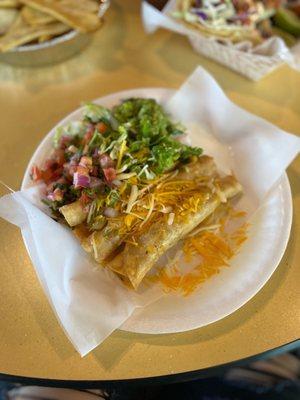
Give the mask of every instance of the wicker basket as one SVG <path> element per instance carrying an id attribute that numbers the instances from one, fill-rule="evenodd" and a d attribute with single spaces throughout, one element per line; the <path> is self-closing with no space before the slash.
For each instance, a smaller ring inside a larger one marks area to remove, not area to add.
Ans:
<path id="1" fill-rule="evenodd" d="M 241 43 L 234 45 L 231 43 L 224 44 L 213 38 L 204 37 L 201 33 L 187 27 L 168 16 L 176 8 L 176 0 L 170 0 L 161 12 L 156 9 L 144 1 L 142 11 L 145 30 L 150 33 L 161 27 L 168 29 L 187 36 L 192 46 L 196 52 L 216 61 L 241 74 L 254 81 L 258 80 L 265 76 L 280 66 L 285 62 L 298 69 L 299 67 L 295 60 L 296 55 L 287 47 L 281 38 L 271 38 L 265 41 L 263 45 L 253 48 L 247 43 Z"/>

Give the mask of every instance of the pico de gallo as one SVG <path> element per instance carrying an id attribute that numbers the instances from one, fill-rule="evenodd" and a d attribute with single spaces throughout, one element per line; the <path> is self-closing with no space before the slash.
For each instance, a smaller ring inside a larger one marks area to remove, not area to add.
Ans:
<path id="1" fill-rule="evenodd" d="M 111 109 L 106 108 L 98 104 L 88 103 L 83 108 L 82 119 L 57 128 L 53 141 L 53 150 L 49 158 L 41 166 L 34 165 L 31 172 L 31 177 L 34 182 L 43 182 L 45 186 L 45 192 L 42 201 L 51 209 L 53 216 L 57 219 L 65 219 L 59 210 L 64 206 L 78 201 L 86 213 L 88 226 L 93 230 L 102 227 L 103 217 L 114 217 L 120 210 L 121 197 L 127 192 L 128 202 L 132 201 L 133 192 L 146 187 L 165 173 L 172 170 L 180 163 L 188 163 L 193 157 L 197 157 L 203 152 L 200 148 L 187 146 L 176 139 L 185 133 L 184 127 L 172 121 L 159 103 L 152 99 L 136 98 L 131 98 L 123 101 Z"/>

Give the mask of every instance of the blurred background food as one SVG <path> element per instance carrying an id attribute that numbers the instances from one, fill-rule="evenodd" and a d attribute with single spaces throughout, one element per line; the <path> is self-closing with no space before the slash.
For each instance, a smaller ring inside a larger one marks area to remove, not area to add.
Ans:
<path id="1" fill-rule="evenodd" d="M 100 28 L 102 24 L 102 16 L 108 5 L 108 1 L 104 0 L 0 0 L 0 52 L 6 52 L 22 45 L 48 42 L 52 39 L 71 31 L 76 31 L 82 33 L 87 33 L 92 32 Z"/>
<path id="2" fill-rule="evenodd" d="M 234 43 L 245 41 L 249 41 L 256 45 L 261 43 L 266 39 L 275 35 L 280 36 L 290 45 L 294 44 L 296 40 L 300 35 L 300 20 L 299 18 L 300 0 L 234 0 L 177 0 L 177 9 L 172 14 L 173 17 L 179 20 L 183 23 L 198 30 L 206 36 L 213 36 L 221 39 L 227 39 Z"/>
<path id="3" fill-rule="evenodd" d="M 287 32 L 295 37 L 300 37 L 300 0 L 293 0 L 286 3 L 286 7 L 282 7 L 278 8 L 274 16 L 274 24 L 280 28 L 284 31 Z"/>

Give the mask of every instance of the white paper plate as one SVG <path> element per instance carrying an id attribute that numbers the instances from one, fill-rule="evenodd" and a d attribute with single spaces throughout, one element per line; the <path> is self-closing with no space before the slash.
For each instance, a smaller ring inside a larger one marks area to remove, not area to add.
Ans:
<path id="1" fill-rule="evenodd" d="M 252 219 L 248 239 L 242 247 L 238 255 L 233 259 L 229 268 L 225 268 L 217 275 L 210 279 L 187 298 L 174 295 L 166 295 L 156 302 L 142 309 L 138 310 L 123 324 L 122 329 L 133 332 L 159 334 L 180 332 L 204 326 L 221 319 L 235 311 L 248 301 L 259 291 L 272 275 L 280 261 L 287 245 L 292 221 L 292 202 L 289 182 L 285 174 Z M 99 103 L 108 107 L 112 106 L 122 99 L 130 97 L 152 97 L 163 103 L 173 94 L 173 90 L 157 88 L 149 89 L 136 89 L 117 93 L 95 100 Z M 55 127 L 41 143 L 34 154 L 27 168 L 22 184 L 22 190 L 32 185 L 29 175 L 32 164 L 38 164 L 50 154 Z M 61 125 L 80 118 L 82 109 L 78 109 L 58 124 Z"/>

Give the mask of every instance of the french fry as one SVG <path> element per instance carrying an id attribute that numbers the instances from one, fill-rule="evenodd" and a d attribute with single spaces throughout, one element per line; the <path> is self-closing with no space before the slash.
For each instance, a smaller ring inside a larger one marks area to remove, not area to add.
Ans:
<path id="1" fill-rule="evenodd" d="M 50 15 L 28 6 L 26 6 L 22 8 L 21 13 L 24 20 L 31 26 L 39 26 L 54 22 L 57 20 L 52 16 Z"/>
<path id="2" fill-rule="evenodd" d="M 17 0 L 0 0 L 0 8 L 18 8 L 20 6 L 20 2 Z"/>
<path id="3" fill-rule="evenodd" d="M 27 24 L 23 19 L 20 14 L 17 19 L 12 25 L 8 31 L 4 36 L 0 37 L 0 51 L 3 52 L 7 51 L 13 48 L 32 41 L 37 40 L 41 37 L 45 35 L 57 36 L 70 30 L 68 26 L 60 22 L 56 22 L 46 25 L 39 27 L 32 27 Z"/>
<path id="4" fill-rule="evenodd" d="M 97 15 L 97 14 L 86 11 L 85 2 L 78 3 L 78 1 L 70 0 L 66 4 L 63 2 L 58 2 L 54 0 L 21 0 L 22 3 L 31 7 L 38 10 L 51 15 L 58 20 L 81 32 L 90 32 L 95 30 L 99 28 L 101 24 L 101 21 Z"/>
<path id="5" fill-rule="evenodd" d="M 99 1 L 95 0 L 61 0 L 60 3 L 65 6 L 71 8 L 76 7 L 76 9 L 81 10 L 83 11 L 97 14 L 99 9 Z"/>
<path id="6" fill-rule="evenodd" d="M 42 35 L 44 36 L 40 36 L 38 39 L 38 42 L 41 43 L 43 43 L 47 41 L 51 40 L 52 36 L 53 35 Z"/>
<path id="7" fill-rule="evenodd" d="M 1 9 L 0 7 L 0 35 L 3 35 L 4 33 L 8 31 L 8 30 L 15 20 L 17 18 L 18 12 L 16 9 Z"/>
<path id="8" fill-rule="evenodd" d="M 101 7 L 101 3 L 105 6 L 106 4 L 104 0 L 0 0 L 0 52 L 4 52 L 12 49 L 15 47 L 32 42 L 41 43 L 51 40 L 53 37 L 61 35 L 73 29 L 84 33 L 93 31 L 99 28 L 102 24 L 100 13 Z"/>

